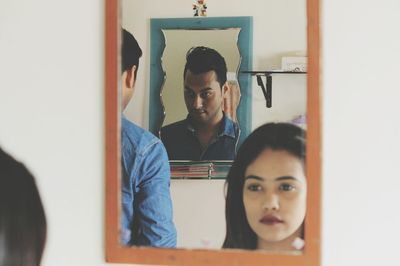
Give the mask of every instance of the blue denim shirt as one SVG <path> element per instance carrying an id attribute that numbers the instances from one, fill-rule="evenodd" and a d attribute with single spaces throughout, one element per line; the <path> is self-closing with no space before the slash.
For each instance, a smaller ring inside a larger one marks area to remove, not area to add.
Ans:
<path id="1" fill-rule="evenodd" d="M 172 160 L 193 160 L 197 161 L 202 160 L 233 160 L 235 156 L 237 144 L 240 132 L 239 126 L 231 120 L 228 116 L 224 114 L 221 127 L 215 139 L 213 139 L 206 149 L 203 150 L 199 141 L 196 136 L 196 132 L 190 120 L 189 114 L 186 119 L 166 126 L 161 129 L 161 138 L 167 150 L 169 159 Z"/>
<path id="2" fill-rule="evenodd" d="M 176 247 L 176 230 L 172 218 L 172 204 L 170 196 L 170 169 L 167 155 L 164 147 L 159 139 L 149 132 L 135 125 L 123 117 L 122 122 L 121 136 L 122 146 L 121 158 L 122 162 L 122 215 L 121 242 L 125 245 L 138 245 L 158 247 Z"/>

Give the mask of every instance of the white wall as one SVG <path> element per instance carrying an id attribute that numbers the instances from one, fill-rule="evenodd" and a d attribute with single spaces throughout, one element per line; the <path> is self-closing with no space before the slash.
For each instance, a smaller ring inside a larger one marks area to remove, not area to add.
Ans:
<path id="1" fill-rule="evenodd" d="M 398 252 L 398 240 L 400 236 L 400 215 L 398 210 L 400 178 L 399 165 L 400 137 L 399 110 L 400 87 L 399 83 L 400 49 L 399 18 L 400 0 L 367 1 L 359 0 L 336 0 L 324 2 L 322 8 L 323 59 L 322 69 L 323 83 L 323 136 L 324 140 L 323 161 L 323 225 L 322 243 L 323 249 L 323 265 L 399 265 Z"/>
<path id="2" fill-rule="evenodd" d="M 44 201 L 49 222 L 49 235 L 44 266 L 81 265 L 89 266 L 112 265 L 104 263 L 103 234 L 104 199 L 103 104 L 103 3 L 96 1 L 0 0 L 0 145 L 26 163 L 35 175 Z M 400 58 L 400 38 L 398 33 L 400 2 L 396 0 L 369 1 L 361 0 L 323 1 L 322 11 L 323 55 L 322 73 L 323 77 L 323 205 L 322 266 L 383 265 L 398 265 L 398 238 L 400 234 L 400 216 L 398 212 L 400 177 L 398 166 L 400 143 L 400 126 L 398 122 L 398 102 L 399 96 L 398 73 Z M 239 15 L 237 10 L 230 15 Z"/>
<path id="3" fill-rule="evenodd" d="M 197 248 L 220 249 L 223 243 L 226 234 L 225 213 L 225 180 L 172 180 L 171 185 L 171 195 L 173 206 L 173 217 L 177 232 L 177 248 Z"/>
<path id="4" fill-rule="evenodd" d="M 102 1 L 62 1 L 42 0 L 38 1 L 22 0 L 0 0 L 0 145 L 26 164 L 35 176 L 43 199 L 48 221 L 48 239 L 43 266 L 93 266 L 104 265 L 104 108 L 103 104 L 104 34 L 104 10 Z"/>

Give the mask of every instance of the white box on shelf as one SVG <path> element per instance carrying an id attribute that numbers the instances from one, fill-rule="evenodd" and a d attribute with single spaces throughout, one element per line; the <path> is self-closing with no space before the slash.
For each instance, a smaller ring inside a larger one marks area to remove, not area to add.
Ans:
<path id="1" fill-rule="evenodd" d="M 307 72 L 307 57 L 303 57 L 298 56 L 294 57 L 282 57 L 281 64 L 282 62 L 282 70 L 286 71 L 303 72 Z"/>

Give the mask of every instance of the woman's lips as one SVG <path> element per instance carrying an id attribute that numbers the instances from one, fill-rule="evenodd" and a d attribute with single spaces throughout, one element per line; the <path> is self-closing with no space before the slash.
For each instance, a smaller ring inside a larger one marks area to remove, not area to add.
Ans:
<path id="1" fill-rule="evenodd" d="M 284 223 L 284 221 L 273 215 L 267 215 L 263 216 L 260 220 L 260 224 L 261 223 L 268 225 L 272 225 Z"/>

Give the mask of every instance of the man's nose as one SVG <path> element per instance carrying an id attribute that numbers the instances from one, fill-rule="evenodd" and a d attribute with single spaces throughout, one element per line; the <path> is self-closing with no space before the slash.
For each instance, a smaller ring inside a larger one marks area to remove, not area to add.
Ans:
<path id="1" fill-rule="evenodd" d="M 201 97 L 199 96 L 201 95 L 196 95 L 193 100 L 193 107 L 194 109 L 198 109 L 202 108 L 202 106 L 203 102 Z"/>
<path id="2" fill-rule="evenodd" d="M 265 197 L 263 199 L 263 209 L 270 211 L 274 210 L 278 210 L 279 208 L 279 197 L 277 194 L 273 193 L 266 193 Z"/>

